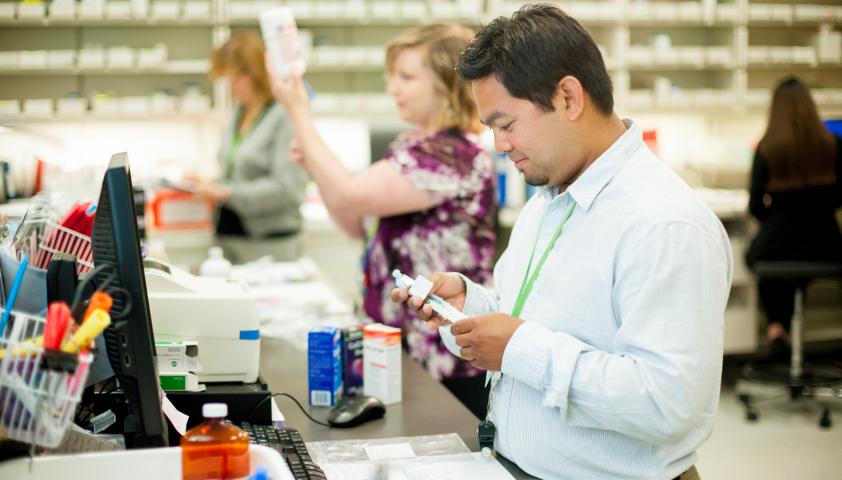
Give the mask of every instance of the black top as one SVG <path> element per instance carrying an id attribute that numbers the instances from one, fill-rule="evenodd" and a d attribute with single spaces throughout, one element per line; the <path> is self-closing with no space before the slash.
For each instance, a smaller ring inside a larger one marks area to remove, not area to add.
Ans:
<path id="1" fill-rule="evenodd" d="M 216 227 L 216 234 L 221 235 L 240 236 L 244 237 L 248 236 L 243 226 L 240 218 L 238 214 L 223 204 L 219 206 Z"/>
<path id="2" fill-rule="evenodd" d="M 750 268 L 757 260 L 830 261 L 842 261 L 842 235 L 835 217 L 835 210 L 842 205 L 842 140 L 836 137 L 837 179 L 834 185 L 811 187 L 797 191 L 769 192 L 767 188 L 769 174 L 766 160 L 759 151 L 755 153 L 751 176 L 749 211 L 761 222 L 760 229 L 747 251 L 746 260 Z"/>

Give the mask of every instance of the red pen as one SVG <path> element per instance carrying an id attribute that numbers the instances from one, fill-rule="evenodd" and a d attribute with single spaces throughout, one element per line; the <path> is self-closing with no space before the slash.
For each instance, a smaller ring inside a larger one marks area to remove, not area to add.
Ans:
<path id="1" fill-rule="evenodd" d="M 46 350 L 59 350 L 65 336 L 70 322 L 71 314 L 69 306 L 64 302 L 52 302 L 48 308 L 44 330 L 43 345 Z"/>

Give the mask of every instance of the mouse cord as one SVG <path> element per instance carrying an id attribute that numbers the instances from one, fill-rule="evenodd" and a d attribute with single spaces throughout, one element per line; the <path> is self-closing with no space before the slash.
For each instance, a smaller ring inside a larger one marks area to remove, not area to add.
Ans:
<path id="1" fill-rule="evenodd" d="M 317 424 L 328 427 L 332 427 L 330 424 L 317 420 L 308 414 L 308 413 L 295 397 L 287 393 L 276 393 L 262 399 L 252 410 L 250 414 L 247 417 L 250 421 L 259 408 L 266 402 L 270 399 L 279 396 L 284 396 L 292 399 L 301 411 L 308 419 Z"/>

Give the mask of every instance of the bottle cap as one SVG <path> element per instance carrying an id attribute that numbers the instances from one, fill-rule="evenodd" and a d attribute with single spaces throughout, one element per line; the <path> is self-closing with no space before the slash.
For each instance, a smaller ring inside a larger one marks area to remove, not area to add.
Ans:
<path id="1" fill-rule="evenodd" d="M 223 259 L 224 257 L 222 248 L 218 246 L 212 246 L 214 247 L 210 247 L 208 254 L 210 258 L 217 259 Z"/>
<path id="2" fill-rule="evenodd" d="M 225 418 L 228 412 L 227 409 L 227 404 L 223 403 L 205 403 L 202 409 L 202 413 L 205 418 Z"/>

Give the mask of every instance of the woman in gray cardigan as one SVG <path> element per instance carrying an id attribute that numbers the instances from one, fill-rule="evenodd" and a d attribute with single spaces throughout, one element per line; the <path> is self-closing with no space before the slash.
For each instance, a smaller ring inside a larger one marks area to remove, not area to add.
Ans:
<path id="1" fill-rule="evenodd" d="M 273 255 L 276 260 L 291 260 L 301 255 L 300 231 L 302 223 L 300 208 L 308 176 L 303 169 L 289 162 L 288 155 L 294 129 L 283 106 L 273 101 L 264 61 L 264 45 L 254 32 L 241 32 L 234 35 L 212 54 L 211 78 L 228 77 L 231 93 L 237 105 L 235 113 L 225 130 L 218 155 L 223 179 L 218 183 L 196 182 L 197 193 L 217 202 L 216 234 L 227 258 L 235 263 L 247 262 L 266 255 Z"/>

